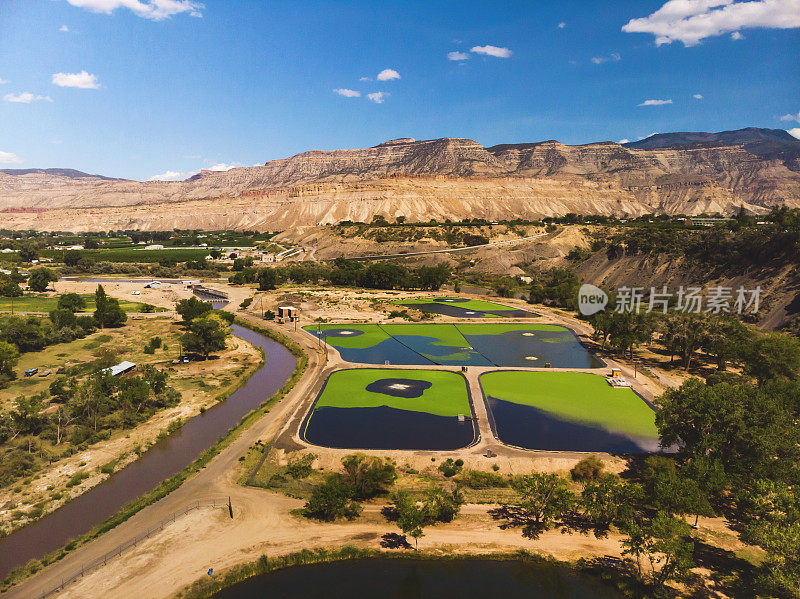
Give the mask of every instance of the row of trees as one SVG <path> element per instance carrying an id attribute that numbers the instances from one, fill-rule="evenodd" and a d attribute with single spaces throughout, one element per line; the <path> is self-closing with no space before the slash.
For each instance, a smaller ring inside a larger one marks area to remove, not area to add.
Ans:
<path id="1" fill-rule="evenodd" d="M 376 289 L 411 289 L 438 290 L 450 277 L 450 268 L 444 263 L 433 267 L 423 266 L 411 269 L 403 265 L 391 262 L 377 262 L 366 265 L 362 263 L 339 258 L 329 266 L 318 264 L 306 263 L 274 268 L 258 268 L 243 265 L 229 280 L 233 284 L 258 283 L 260 290 L 270 290 L 288 281 L 299 284 L 327 281 L 334 285 L 360 287 Z"/>

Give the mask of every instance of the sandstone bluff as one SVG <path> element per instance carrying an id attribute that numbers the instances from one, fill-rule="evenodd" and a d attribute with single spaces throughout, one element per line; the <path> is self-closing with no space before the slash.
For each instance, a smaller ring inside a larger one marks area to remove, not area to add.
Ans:
<path id="1" fill-rule="evenodd" d="M 209 229 L 241 228 L 267 230 L 370 219 L 378 213 L 390 219 L 402 215 L 411 221 L 475 218 L 539 218 L 572 212 L 610 215 L 735 213 L 742 207 L 759 214 L 778 206 L 800 207 L 800 142 L 781 130 L 745 129 L 717 134 L 668 134 L 625 145 L 607 141 L 573 146 L 551 141 L 485 147 L 470 139 L 448 138 L 424 141 L 402 138 L 364 149 L 325 151 L 314 150 L 254 167 L 238 168 L 223 172 L 204 171 L 182 182 L 141 182 L 112 179 L 65 169 L 0 170 L 0 227 L 13 229 L 74 230 L 202 228 Z"/>

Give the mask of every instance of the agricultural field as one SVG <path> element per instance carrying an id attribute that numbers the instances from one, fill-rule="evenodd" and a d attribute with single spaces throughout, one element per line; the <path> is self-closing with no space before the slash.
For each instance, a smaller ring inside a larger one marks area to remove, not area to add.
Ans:
<path id="1" fill-rule="evenodd" d="M 27 312 L 48 313 L 57 308 L 58 300 L 58 295 L 39 294 L 26 294 L 21 297 L 12 299 L 5 297 L 0 298 L 0 311 L 11 311 L 13 307 L 14 312 Z M 146 304 L 141 302 L 119 299 L 120 307 L 126 312 L 134 313 L 151 312 L 160 312 L 166 309 L 159 307 L 145 308 Z M 95 309 L 95 298 L 94 294 L 80 294 L 87 305 L 82 312 L 93 312 Z"/>
<path id="2" fill-rule="evenodd" d="M 638 453 L 658 450 L 658 436 L 655 424 L 655 411 L 639 396 L 629 388 L 614 388 L 601 376 L 585 373 L 517 371 L 499 371 L 482 374 L 480 384 L 498 436 L 504 443 L 528 449 L 570 451 L 600 451 L 612 453 Z"/>
<path id="3" fill-rule="evenodd" d="M 470 444 L 476 435 L 471 421 L 472 411 L 465 379 L 458 373 L 426 370 L 374 369 L 338 370 L 329 377 L 302 429 L 302 436 L 310 443 L 330 447 L 361 449 L 454 449 Z"/>

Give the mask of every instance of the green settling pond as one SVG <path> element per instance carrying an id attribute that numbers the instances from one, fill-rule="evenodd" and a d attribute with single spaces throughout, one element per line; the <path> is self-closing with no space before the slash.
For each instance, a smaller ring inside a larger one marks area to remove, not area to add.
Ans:
<path id="1" fill-rule="evenodd" d="M 558 325 L 538 324 L 468 323 L 464 324 L 415 324 L 309 325 L 303 328 L 336 348 L 344 360 L 355 363 L 383 365 L 450 365 L 545 367 L 548 363 L 554 368 L 598 368 L 605 365 L 584 347 L 570 329 Z"/>
<path id="2" fill-rule="evenodd" d="M 533 450 L 604 452 L 613 453 L 636 453 L 657 451 L 659 447 L 654 410 L 630 388 L 612 388 L 602 376 L 585 373 L 510 371 L 500 371 L 482 374 L 480 382 L 496 436 L 506 444 Z"/>
<path id="3" fill-rule="evenodd" d="M 396 305 L 413 307 L 426 312 L 435 313 L 456 317 L 469 318 L 528 318 L 538 316 L 535 313 L 487 301 L 453 297 L 443 297 L 441 298 L 425 298 L 405 300 L 394 302 Z"/>
<path id="4" fill-rule="evenodd" d="M 354 449 L 396 449 L 449 450 L 468 446 L 475 440 L 476 432 L 473 422 L 471 404 L 465 378 L 457 373 L 441 371 L 366 368 L 336 371 L 328 378 L 312 409 L 301 427 L 301 436 L 310 443 L 328 447 Z"/>

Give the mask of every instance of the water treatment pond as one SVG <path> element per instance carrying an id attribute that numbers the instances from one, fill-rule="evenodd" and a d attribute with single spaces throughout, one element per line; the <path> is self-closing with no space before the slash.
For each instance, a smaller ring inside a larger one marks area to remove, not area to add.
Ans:
<path id="1" fill-rule="evenodd" d="M 329 377 L 301 427 L 301 437 L 315 445 L 337 448 L 358 449 L 450 450 L 470 445 L 476 436 L 470 397 L 465 378 L 458 373 L 430 370 L 419 370 L 364 368 L 336 371 Z"/>
<path id="2" fill-rule="evenodd" d="M 505 444 L 532 450 L 626 453 L 653 452 L 659 450 L 659 440 L 655 424 L 655 411 L 640 397 L 629 388 L 612 388 L 602 376 L 584 373 L 513 371 L 498 371 L 483 374 L 480 380 L 495 435 Z"/>
<path id="3" fill-rule="evenodd" d="M 344 360 L 355 363 L 390 365 L 420 365 L 545 367 L 548 363 L 552 368 L 600 368 L 605 364 L 585 348 L 570 329 L 558 325 L 540 324 L 510 324 L 468 323 L 464 324 L 414 324 L 308 325 L 304 329 L 337 349 Z"/>
<path id="4" fill-rule="evenodd" d="M 436 560 L 385 558 L 333 562 L 287 568 L 251 578 L 214 594 L 214 599 L 260 599 L 264 597 L 280 597 L 284 599 L 309 599 L 323 596 L 327 599 L 351 599 L 355 597 L 380 597 L 384 599 L 484 599 L 501 596 L 505 599 L 621 599 L 622 595 L 595 579 L 555 564 L 515 561 L 471 559 Z"/>
<path id="5" fill-rule="evenodd" d="M 462 318 L 530 318 L 538 316 L 538 314 L 488 301 L 454 297 L 443 297 L 441 298 L 428 298 L 404 300 L 393 302 L 397 305 L 412 307 L 427 312 Z"/>

